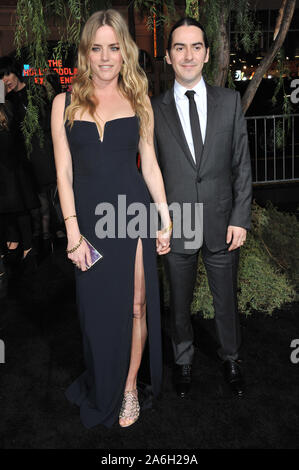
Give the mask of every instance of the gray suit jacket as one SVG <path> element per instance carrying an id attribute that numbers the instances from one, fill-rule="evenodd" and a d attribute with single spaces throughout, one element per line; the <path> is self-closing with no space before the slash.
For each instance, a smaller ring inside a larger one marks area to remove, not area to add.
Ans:
<path id="1" fill-rule="evenodd" d="M 192 224 L 194 224 L 197 210 L 194 203 L 202 203 L 203 213 L 203 237 L 209 250 L 215 252 L 227 247 L 226 240 L 226 232 L 229 224 L 250 229 L 252 189 L 251 166 L 249 151 L 246 122 L 242 112 L 239 93 L 229 89 L 218 87 L 212 87 L 207 84 L 207 123 L 206 134 L 203 151 L 199 163 L 195 164 L 191 154 L 183 131 L 175 104 L 173 88 L 161 95 L 152 99 L 155 122 L 155 144 L 157 157 L 163 176 L 168 204 L 177 203 L 183 211 L 183 203 L 192 203 Z M 171 239 L 171 247 L 173 252 L 182 253 L 194 253 L 198 248 L 186 249 L 186 242 L 189 238 L 182 232 L 182 237 Z"/>

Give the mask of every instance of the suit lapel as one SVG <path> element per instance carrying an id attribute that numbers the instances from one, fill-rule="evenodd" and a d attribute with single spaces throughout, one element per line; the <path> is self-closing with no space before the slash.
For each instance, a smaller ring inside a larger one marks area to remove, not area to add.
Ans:
<path id="1" fill-rule="evenodd" d="M 207 84 L 206 83 L 207 97 L 207 122 L 205 140 L 202 154 L 199 163 L 197 166 L 198 173 L 199 172 L 208 156 L 209 149 L 211 145 L 213 138 L 214 133 L 217 126 L 217 98 L 215 88 Z"/>
<path id="2" fill-rule="evenodd" d="M 185 136 L 180 120 L 177 110 L 174 98 L 173 88 L 166 91 L 162 102 L 161 109 L 165 118 L 174 137 L 184 152 L 187 159 L 193 168 L 196 169 L 196 166 L 187 142 Z"/>

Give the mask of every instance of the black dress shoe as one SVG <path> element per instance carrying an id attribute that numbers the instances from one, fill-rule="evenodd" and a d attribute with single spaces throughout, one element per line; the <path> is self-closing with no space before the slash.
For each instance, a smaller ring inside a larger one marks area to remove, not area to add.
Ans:
<path id="1" fill-rule="evenodd" d="M 174 382 L 177 395 L 181 398 L 185 398 L 189 393 L 191 388 L 191 375 L 192 365 L 190 364 L 178 365 L 176 363 L 174 373 Z"/>
<path id="2" fill-rule="evenodd" d="M 232 392 L 235 396 L 239 398 L 243 397 L 244 393 L 244 382 L 241 371 L 240 366 L 240 360 L 226 360 L 223 364 L 223 371 L 225 380 L 228 384 Z"/>

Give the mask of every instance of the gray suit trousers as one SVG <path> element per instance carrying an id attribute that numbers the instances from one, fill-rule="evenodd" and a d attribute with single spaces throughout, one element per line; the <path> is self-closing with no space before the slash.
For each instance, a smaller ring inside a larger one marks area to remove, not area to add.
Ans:
<path id="1" fill-rule="evenodd" d="M 207 273 L 209 285 L 213 298 L 215 313 L 216 330 L 219 343 L 218 355 L 223 360 L 230 359 L 237 360 L 241 341 L 239 320 L 237 308 L 237 274 L 239 255 L 239 249 L 231 251 L 226 249 L 216 252 L 210 252 L 205 244 L 201 247 L 203 260 Z M 191 321 L 190 310 L 196 278 L 199 251 L 194 254 L 176 253 L 171 251 L 164 258 L 166 271 L 170 285 L 171 331 L 175 363 L 180 365 L 192 363 L 194 353 L 193 332 Z"/>

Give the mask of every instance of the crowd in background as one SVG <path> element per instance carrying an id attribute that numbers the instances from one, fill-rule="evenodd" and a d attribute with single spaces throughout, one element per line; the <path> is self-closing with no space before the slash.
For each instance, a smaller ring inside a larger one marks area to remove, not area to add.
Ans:
<path id="1" fill-rule="evenodd" d="M 50 127 L 51 103 L 44 88 L 43 105 L 39 111 L 39 120 L 43 135 L 43 142 L 35 132 L 31 140 L 32 148 L 29 154 L 27 150 L 22 125 L 26 115 L 28 103 L 27 85 L 22 74 L 22 69 L 15 60 L 9 57 L 1 57 L 0 62 L 0 78 L 2 82 L 0 101 L 0 297 L 5 296 L 7 292 L 8 280 L 22 281 L 32 274 L 44 257 L 53 251 L 53 246 L 62 246 L 66 241 L 63 222 L 59 214 L 59 203 L 57 198 L 56 175 Z"/>

